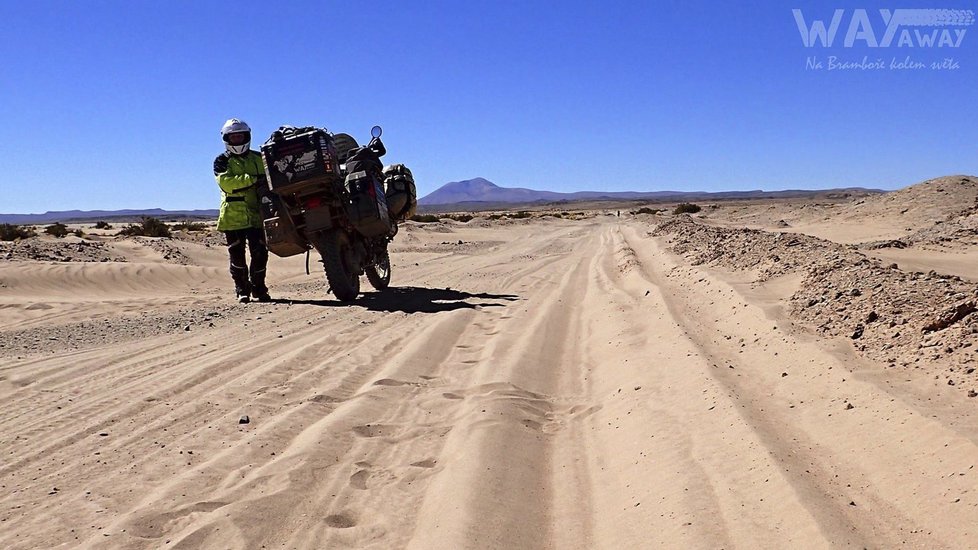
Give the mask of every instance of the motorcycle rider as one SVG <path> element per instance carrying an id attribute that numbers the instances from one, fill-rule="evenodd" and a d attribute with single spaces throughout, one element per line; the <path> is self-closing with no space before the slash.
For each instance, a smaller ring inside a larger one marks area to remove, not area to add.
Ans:
<path id="1" fill-rule="evenodd" d="M 264 164 L 260 154 L 250 149 L 251 129 L 243 120 L 233 118 L 226 121 L 220 131 L 227 150 L 214 160 L 213 168 L 216 181 L 222 193 L 217 229 L 225 234 L 230 262 L 230 273 L 235 285 L 235 292 L 239 302 L 249 302 L 252 296 L 259 301 L 266 302 L 271 300 L 265 281 L 268 253 L 259 206 L 260 197 L 268 192 Z M 246 242 L 250 251 L 251 263 L 249 271 L 245 253 Z"/>

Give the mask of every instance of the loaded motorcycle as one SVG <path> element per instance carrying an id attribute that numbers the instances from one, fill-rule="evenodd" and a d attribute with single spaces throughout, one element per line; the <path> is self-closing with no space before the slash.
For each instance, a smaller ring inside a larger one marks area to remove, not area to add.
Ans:
<path id="1" fill-rule="evenodd" d="M 321 257 L 330 291 L 342 302 L 352 302 L 360 294 L 360 276 L 365 274 L 374 289 L 383 290 L 390 285 L 391 269 L 388 245 L 397 233 L 397 223 L 413 215 L 417 205 L 415 184 L 410 170 L 402 165 L 383 166 L 380 159 L 387 151 L 380 139 L 383 130 L 377 125 L 371 129 L 372 140 L 362 147 L 349 134 L 332 134 L 323 128 L 282 126 L 260 147 L 265 164 L 268 192 L 261 197 L 263 220 L 269 251 L 281 257 L 291 256 L 315 249 Z"/>

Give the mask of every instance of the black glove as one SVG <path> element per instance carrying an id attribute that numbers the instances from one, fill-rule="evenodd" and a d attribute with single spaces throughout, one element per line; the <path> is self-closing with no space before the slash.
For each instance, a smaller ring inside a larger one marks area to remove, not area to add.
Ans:
<path id="1" fill-rule="evenodd" d="M 266 175 L 262 174 L 256 177 L 255 186 L 259 197 L 266 195 L 270 192 Z"/>

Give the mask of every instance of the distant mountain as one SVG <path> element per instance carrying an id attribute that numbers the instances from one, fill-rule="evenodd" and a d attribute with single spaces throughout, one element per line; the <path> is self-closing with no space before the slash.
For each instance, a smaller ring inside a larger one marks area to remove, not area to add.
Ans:
<path id="1" fill-rule="evenodd" d="M 137 220 L 142 217 L 169 218 L 216 218 L 219 211 L 215 209 L 201 210 L 186 210 L 172 211 L 155 208 L 157 209 L 105 210 L 82 211 L 78 210 L 62 211 L 49 211 L 42 214 L 0 214 L 0 223 L 23 224 L 35 224 L 61 222 L 74 222 L 100 220 Z"/>
<path id="2" fill-rule="evenodd" d="M 503 188 L 483 178 L 479 177 L 474 179 L 449 183 L 420 199 L 419 203 L 423 205 L 444 204 L 451 204 L 463 202 L 507 202 L 511 203 L 526 202 L 532 202 L 540 200 L 559 200 L 561 194 L 557 193 L 519 188 Z"/>
<path id="3" fill-rule="evenodd" d="M 800 190 L 766 191 L 758 190 L 726 192 L 694 192 L 672 191 L 638 192 L 604 192 L 586 191 L 567 193 L 534 190 L 522 188 L 509 188 L 501 187 L 483 178 L 479 177 L 474 179 L 448 183 L 419 200 L 419 204 L 425 206 L 469 204 L 476 206 L 480 203 L 507 204 L 594 200 L 659 200 L 664 201 L 683 200 L 738 199 L 765 198 L 790 198 L 817 195 L 883 193 L 881 190 L 857 188 L 822 190 Z"/>
<path id="4" fill-rule="evenodd" d="M 467 202 L 512 203 L 520 203 L 586 200 L 638 199 L 674 195 L 679 193 L 666 191 L 645 193 L 633 192 L 585 192 L 565 193 L 533 190 L 524 188 L 503 188 L 481 177 L 474 179 L 448 183 L 418 201 L 421 205 L 453 204 Z"/>
<path id="5" fill-rule="evenodd" d="M 881 190 L 860 188 L 813 190 L 705 192 L 663 191 L 645 192 L 608 192 L 586 191 L 565 193 L 518 188 L 501 187 L 486 179 L 479 177 L 469 180 L 448 183 L 420 199 L 419 203 L 428 211 L 438 211 L 450 207 L 472 210 L 502 209 L 512 205 L 588 201 L 641 200 L 669 202 L 676 201 L 812 197 L 836 198 L 883 193 Z M 165 210 L 156 208 L 152 209 L 48 211 L 42 214 L 0 214 L 0 223 L 25 224 L 36 224 L 60 222 L 111 221 L 135 221 L 144 216 L 166 219 L 215 219 L 218 215 L 218 209 L 196 210 Z"/>

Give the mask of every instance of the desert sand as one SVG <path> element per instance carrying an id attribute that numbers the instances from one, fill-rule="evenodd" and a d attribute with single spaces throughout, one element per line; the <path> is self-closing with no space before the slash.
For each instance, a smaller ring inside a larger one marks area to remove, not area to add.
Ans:
<path id="1" fill-rule="evenodd" d="M 6 548 L 758 548 L 966 548 L 978 541 L 978 402 L 976 293 L 978 245 L 971 240 L 978 180 L 956 176 L 887 195 L 836 202 L 720 204 L 692 216 L 591 212 L 567 220 L 538 213 L 531 219 L 406 224 L 392 246 L 394 288 L 385 293 L 368 290 L 355 305 L 342 305 L 328 296 L 318 262 L 306 276 L 303 258 L 271 259 L 268 276 L 275 303 L 233 303 L 224 250 L 213 234 L 164 240 L 110 237 L 35 239 L 0 247 L 0 545 Z"/>

